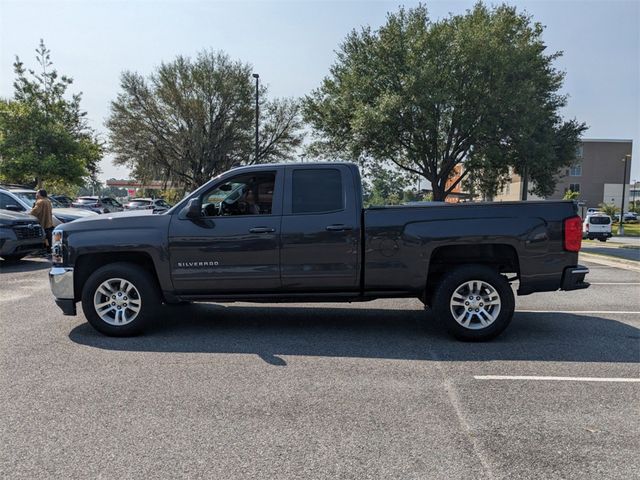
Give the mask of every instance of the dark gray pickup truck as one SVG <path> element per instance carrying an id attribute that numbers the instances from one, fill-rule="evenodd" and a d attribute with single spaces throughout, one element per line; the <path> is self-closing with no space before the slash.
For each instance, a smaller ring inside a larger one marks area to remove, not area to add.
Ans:
<path id="1" fill-rule="evenodd" d="M 152 320 L 160 304 L 199 301 L 303 302 L 336 301 L 353 302 L 388 297 L 419 298 L 455 337 L 466 340 L 485 340 L 495 337 L 507 327 L 514 313 L 514 296 L 511 283 L 517 282 L 519 296 L 537 292 L 586 288 L 587 268 L 577 264 L 582 234 L 581 222 L 573 202 L 518 202 L 379 207 L 363 209 L 360 173 L 355 165 L 347 163 L 242 166 L 220 175 L 193 192 L 165 214 L 110 214 L 58 226 L 53 235 L 54 265 L 48 276 L 56 302 L 66 315 L 75 315 L 78 300 L 89 323 L 102 333 L 115 336 L 137 334 Z"/>

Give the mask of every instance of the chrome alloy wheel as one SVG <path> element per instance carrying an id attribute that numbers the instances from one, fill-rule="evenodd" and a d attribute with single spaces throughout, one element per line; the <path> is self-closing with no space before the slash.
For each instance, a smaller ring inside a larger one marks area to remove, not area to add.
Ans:
<path id="1" fill-rule="evenodd" d="M 129 281 L 121 278 L 111 278 L 101 283 L 95 292 L 93 302 L 95 310 L 99 317 L 105 322 L 111 325 L 118 326 L 126 325 L 134 320 L 138 315 L 141 309 L 142 301 L 139 293 L 135 286 Z"/>
<path id="2" fill-rule="evenodd" d="M 467 329 L 476 330 L 485 328 L 492 324 L 498 317 L 501 309 L 501 303 L 500 296 L 494 287 L 485 281 L 479 280 L 470 280 L 458 286 L 451 297 L 450 302 L 450 310 L 456 322 Z"/>

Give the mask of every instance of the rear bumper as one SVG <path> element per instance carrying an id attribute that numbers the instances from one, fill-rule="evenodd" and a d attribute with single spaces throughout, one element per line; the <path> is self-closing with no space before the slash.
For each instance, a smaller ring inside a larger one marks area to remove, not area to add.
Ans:
<path id="1" fill-rule="evenodd" d="M 583 280 L 589 272 L 589 270 L 586 266 L 579 265 L 565 268 L 562 277 L 561 290 L 567 291 L 587 288 L 591 285 Z"/>
<path id="2" fill-rule="evenodd" d="M 50 287 L 56 303 L 62 310 L 65 315 L 76 315 L 74 288 L 74 272 L 72 267 L 53 267 L 49 272 L 49 277 Z"/>
<path id="3" fill-rule="evenodd" d="M 591 232 L 584 235 L 588 238 L 591 239 L 608 238 L 612 237 L 612 233 L 610 232 Z"/>

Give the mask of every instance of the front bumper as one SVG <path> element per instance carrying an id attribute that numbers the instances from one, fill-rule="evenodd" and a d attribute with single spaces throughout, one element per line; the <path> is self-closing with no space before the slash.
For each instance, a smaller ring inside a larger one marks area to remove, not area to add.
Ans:
<path id="1" fill-rule="evenodd" d="M 7 255 L 23 254 L 25 255 L 41 251 L 45 249 L 44 240 L 45 239 L 40 238 L 36 239 L 23 240 L 11 239 L 4 239 L 0 240 L 0 257 Z"/>
<path id="2" fill-rule="evenodd" d="M 566 291 L 589 288 L 590 284 L 584 281 L 585 276 L 589 273 L 589 269 L 587 267 L 580 265 L 565 268 L 563 273 L 562 280 L 561 289 Z"/>
<path id="3" fill-rule="evenodd" d="M 55 298 L 56 303 L 62 310 L 65 315 L 75 315 L 76 313 L 74 290 L 74 285 L 73 268 L 69 267 L 52 267 L 49 273 L 50 288 Z"/>

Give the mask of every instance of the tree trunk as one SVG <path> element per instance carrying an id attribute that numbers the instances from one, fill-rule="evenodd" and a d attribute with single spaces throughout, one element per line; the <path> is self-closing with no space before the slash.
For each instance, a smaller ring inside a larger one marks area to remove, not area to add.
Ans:
<path id="1" fill-rule="evenodd" d="M 433 201 L 444 201 L 446 197 L 445 190 L 445 185 L 442 185 L 438 182 L 432 182 L 433 196 Z"/>
<path id="2" fill-rule="evenodd" d="M 528 170 L 526 165 L 524 166 L 522 177 L 522 184 L 521 199 L 522 201 L 526 201 L 528 196 Z"/>

